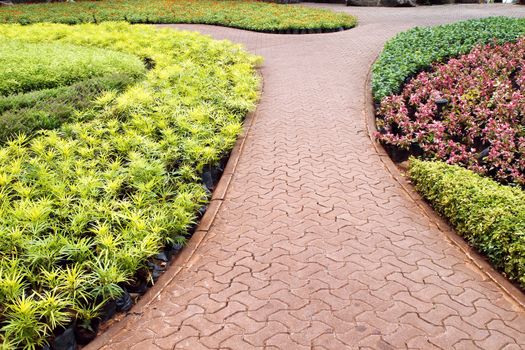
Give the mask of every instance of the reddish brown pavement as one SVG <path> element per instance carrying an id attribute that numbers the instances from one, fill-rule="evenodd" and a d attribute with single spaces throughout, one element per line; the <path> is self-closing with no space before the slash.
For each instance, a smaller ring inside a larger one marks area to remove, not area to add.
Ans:
<path id="1" fill-rule="evenodd" d="M 363 109 L 366 94 L 364 90 L 368 69 L 386 40 L 398 32 L 417 25 L 427 25 L 498 14 L 525 15 L 525 7 L 502 5 L 489 7 L 474 5 L 439 6 L 414 8 L 347 8 L 337 5 L 324 5 L 339 11 L 348 11 L 359 16 L 360 26 L 347 32 L 315 35 L 271 35 L 217 27 L 184 25 L 179 27 L 242 43 L 251 51 L 264 57 L 264 92 L 236 172 L 216 220 L 191 262 L 144 311 L 139 313 L 121 330 L 105 341 L 104 349 L 288 349 L 525 349 L 525 313 L 453 245 L 409 197 L 383 166 L 367 135 Z M 101 347 L 100 341 L 90 345 L 89 350 Z"/>

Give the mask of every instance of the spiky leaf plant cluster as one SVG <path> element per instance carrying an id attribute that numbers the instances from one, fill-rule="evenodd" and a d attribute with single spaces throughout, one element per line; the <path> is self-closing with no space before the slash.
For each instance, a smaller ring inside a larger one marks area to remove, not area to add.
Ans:
<path id="1" fill-rule="evenodd" d="M 30 43 L 17 40 L 1 40 L 0 45 L 0 61 L 3 67 L 0 71 L 0 95 L 5 95 L 67 85 L 90 78 L 107 75 L 117 72 L 128 72 L 132 74 L 139 74 L 144 68 L 142 62 L 132 55 L 105 49 L 84 47 L 76 45 L 56 43 Z"/>
<path id="2" fill-rule="evenodd" d="M 103 76 L 95 77 L 80 81 L 68 86 L 60 86 L 55 88 L 39 90 L 5 96 L 0 96 L 0 145 L 11 139 L 13 135 L 23 133 L 27 135 L 33 135 L 36 131 L 44 129 L 49 130 L 59 128 L 63 123 L 76 120 L 80 116 L 86 117 L 95 115 L 86 112 L 96 106 L 97 98 L 108 91 L 120 92 L 133 83 L 140 79 L 143 75 L 117 71 Z"/>
<path id="3" fill-rule="evenodd" d="M 32 43 L 5 39 L 0 42 L 0 114 L 0 144 L 5 143 L 14 134 L 23 133 L 30 135 L 41 129 L 54 129 L 66 122 L 76 119 L 80 112 L 93 108 L 96 98 L 109 90 L 121 91 L 134 82 L 143 78 L 146 68 L 140 58 L 130 54 L 106 49 L 51 42 L 47 43 Z"/>
<path id="4" fill-rule="evenodd" d="M 183 242 L 188 227 L 194 222 L 196 210 L 206 202 L 208 195 L 200 182 L 201 171 L 205 166 L 216 163 L 233 147 L 245 113 L 255 105 L 259 81 L 254 68 L 259 60 L 229 42 L 217 42 L 198 34 L 130 25 L 125 23 L 108 23 L 100 25 L 88 24 L 72 27 L 64 25 L 42 24 L 32 26 L 0 25 L 0 41 L 14 39 L 26 43 L 56 43 L 108 49 L 134 55 L 150 63 L 152 67 L 143 80 L 120 93 L 110 91 L 99 97 L 94 108 L 79 115 L 77 122 L 65 124 L 59 129 L 44 131 L 35 136 L 18 135 L 0 148 L 0 337 L 7 347 L 35 349 L 48 341 L 56 328 L 64 327 L 75 319 L 80 322 L 93 318 L 104 303 L 119 296 L 125 283 L 133 281 L 138 271 L 145 268 L 147 260 L 169 242 Z"/>

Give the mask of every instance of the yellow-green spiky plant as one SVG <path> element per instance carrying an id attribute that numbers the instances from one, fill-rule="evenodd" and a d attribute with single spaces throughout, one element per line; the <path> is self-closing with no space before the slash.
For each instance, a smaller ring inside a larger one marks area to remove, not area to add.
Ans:
<path id="1" fill-rule="evenodd" d="M 107 23 L 100 25 L 89 24 L 76 26 L 41 24 L 32 26 L 0 25 L 0 41 L 15 39 L 19 42 L 94 47 L 132 55 L 150 63 L 150 68 L 141 80 L 121 92 L 109 89 L 98 96 L 90 109 L 78 112 L 74 122 L 63 124 L 60 128 L 23 135 L 13 135 L 0 151 L 0 342 L 15 348 L 36 348 L 49 341 L 54 329 L 66 325 L 76 318 L 79 324 L 89 324 L 105 302 L 119 296 L 125 283 L 132 282 L 138 270 L 145 269 L 147 260 L 169 242 L 182 242 L 189 226 L 195 222 L 197 210 L 207 201 L 208 194 L 200 182 L 201 172 L 205 167 L 216 163 L 229 152 L 235 141 L 244 116 L 256 103 L 259 80 L 255 70 L 258 59 L 229 42 L 217 42 L 201 35 L 119 23 Z"/>

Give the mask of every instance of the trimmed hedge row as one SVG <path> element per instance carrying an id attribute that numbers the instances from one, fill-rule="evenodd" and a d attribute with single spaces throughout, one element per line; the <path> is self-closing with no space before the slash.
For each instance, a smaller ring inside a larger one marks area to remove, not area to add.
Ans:
<path id="1" fill-rule="evenodd" d="M 516 40 L 519 37 L 525 35 L 525 18 L 515 19 L 504 17 L 493 17 L 489 18 L 463 21 L 451 24 L 422 28 L 418 27 L 399 34 L 387 42 L 378 59 L 373 66 L 372 87 L 374 99 L 377 103 L 387 96 L 398 93 L 401 87 L 407 80 L 420 71 L 428 68 L 431 64 L 445 61 L 449 58 L 467 53 L 475 46 L 479 44 L 487 44 L 493 42 L 502 43 Z"/>
<path id="2" fill-rule="evenodd" d="M 138 0 L 105 0 L 103 1 L 78 1 L 74 3 L 62 3 L 21 5 L 6 7 L 0 7 L 0 23 L 15 23 L 26 24 L 42 22 L 51 22 L 68 24 L 89 23 L 98 23 L 108 21 L 127 21 L 131 23 L 146 23 L 150 24 L 165 23 L 191 23 L 217 25 L 257 31 L 277 33 L 302 33 L 335 31 L 355 27 L 358 19 L 350 15 L 327 10 L 268 3 L 254 0 L 230 0 L 226 1 L 202 0 L 198 1 L 188 0 L 152 0 L 148 1 Z"/>
<path id="3" fill-rule="evenodd" d="M 447 218 L 457 231 L 461 235 L 474 247 L 487 256 L 491 263 L 511 280 L 516 282 L 525 290 L 525 192 L 517 188 L 502 185 L 488 178 L 482 177 L 461 167 L 440 162 L 423 161 L 412 158 L 410 162 L 409 175 L 419 192 L 431 203 L 435 210 Z"/>

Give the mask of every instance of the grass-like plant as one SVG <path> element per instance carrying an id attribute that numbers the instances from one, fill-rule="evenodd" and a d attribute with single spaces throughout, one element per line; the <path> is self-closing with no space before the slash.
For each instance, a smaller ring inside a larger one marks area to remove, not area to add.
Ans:
<path id="1" fill-rule="evenodd" d="M 86 110 L 94 108 L 96 98 L 108 91 L 121 91 L 127 86 L 144 76 L 146 67 L 142 59 L 131 54 L 107 49 L 52 42 L 31 42 L 15 40 L 3 40 L 0 44 L 0 61 L 2 65 L 0 72 L 0 144 L 4 143 L 13 135 L 21 133 L 32 136 L 37 130 L 58 128 L 61 124 L 81 117 L 85 119 L 90 117 Z"/>
<path id="2" fill-rule="evenodd" d="M 145 67 L 139 58 L 125 53 L 98 48 L 84 47 L 68 44 L 23 42 L 18 40 L 1 40 L 0 45 L 0 61 L 2 65 L 0 72 L 0 95 L 4 96 L 38 90 L 70 85 L 76 82 L 95 77 L 99 77 L 111 74 L 118 73 L 137 76 L 144 72 Z"/>
<path id="3" fill-rule="evenodd" d="M 217 42 L 198 34 L 118 23 L 86 24 L 73 27 L 59 24 L 15 25 L 0 25 L 0 42 L 17 39 L 21 43 L 71 45 L 115 51 L 142 59 L 147 58 L 152 67 L 140 80 L 121 91 L 107 90 L 94 97 L 90 108 L 78 111 L 74 120 L 54 130 L 46 130 L 30 135 L 10 135 L 0 152 L 0 339 L 13 348 L 37 348 L 51 340 L 55 327 L 64 327 L 74 319 L 87 328 L 105 303 L 119 296 L 123 287 L 136 281 L 147 268 L 147 261 L 165 245 L 173 242 L 182 243 L 189 227 L 194 223 L 199 209 L 209 197 L 200 180 L 203 169 L 218 162 L 233 146 L 246 112 L 254 107 L 259 81 L 254 69 L 259 60 L 229 42 Z M 53 96 L 41 91 L 34 94 Z"/>
<path id="4" fill-rule="evenodd" d="M 74 83 L 71 85 L 5 96 L 0 96 L 0 144 L 4 144 L 14 135 L 22 133 L 29 135 L 35 134 L 36 131 L 45 129 L 50 130 L 60 127 L 63 123 L 77 120 L 81 118 L 92 118 L 96 113 L 87 113 L 96 107 L 97 99 L 108 92 L 120 92 L 143 76 L 123 73 L 112 73 L 105 76 L 92 78 Z"/>
<path id="5" fill-rule="evenodd" d="M 356 18 L 344 13 L 339 13 L 327 10 L 309 8 L 301 6 L 292 6 L 268 3 L 255 0 L 152 0 L 148 1 L 136 0 L 105 0 L 101 1 L 77 1 L 73 3 L 64 3 L 21 5 L 9 7 L 0 7 L 0 23 L 18 23 L 25 24 L 43 22 L 52 22 L 69 24 L 88 23 L 98 23 L 106 21 L 127 21 L 131 23 L 193 23 L 218 25 L 258 31 L 265 31 L 313 29 L 327 29 L 353 28 L 357 23 Z"/>

